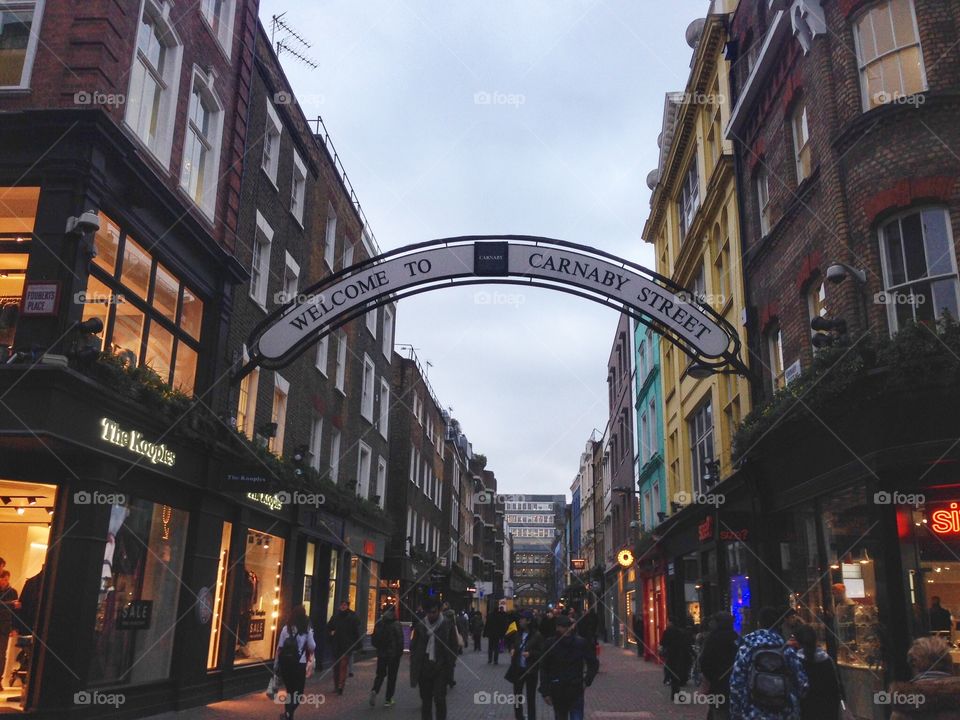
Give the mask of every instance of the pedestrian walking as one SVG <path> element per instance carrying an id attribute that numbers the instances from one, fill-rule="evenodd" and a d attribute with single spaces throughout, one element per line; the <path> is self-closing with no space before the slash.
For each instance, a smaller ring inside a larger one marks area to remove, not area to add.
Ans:
<path id="1" fill-rule="evenodd" d="M 672 700 L 676 701 L 680 688 L 687 684 L 692 666 L 692 638 L 681 615 L 670 621 L 661 638 L 662 657 L 665 663 L 665 670 L 669 679 Z"/>
<path id="2" fill-rule="evenodd" d="M 556 617 L 556 633 L 554 639 L 545 646 L 541 658 L 540 691 L 546 703 L 553 707 L 556 720 L 584 720 L 584 698 L 585 688 L 591 685 L 599 669 L 599 662 L 592 648 L 588 647 L 586 641 L 575 632 L 573 624 L 567 616 Z"/>
<path id="3" fill-rule="evenodd" d="M 643 642 L 642 638 L 643 632 L 643 626 L 640 613 L 634 613 L 632 620 L 632 630 L 636 645 L 636 649 L 638 657 L 641 657 L 643 653 Z"/>
<path id="4" fill-rule="evenodd" d="M 507 626 L 507 617 L 503 606 L 499 606 L 495 612 L 488 617 L 484 627 L 483 635 L 488 639 L 488 664 L 492 664 L 497 665 L 499 660 L 500 644 L 504 637 Z"/>
<path id="5" fill-rule="evenodd" d="M 730 678 L 730 717 L 739 720 L 795 720 L 800 717 L 800 700 L 807 694 L 808 680 L 798 651 L 786 643 L 778 628 L 779 619 L 782 615 L 774 608 L 764 607 L 758 615 L 758 629 L 743 637 Z"/>
<path id="6" fill-rule="evenodd" d="M 424 602 L 425 616 L 416 622 L 411 639 L 410 653 L 411 687 L 418 687 L 421 700 L 421 720 L 433 720 L 434 708 L 436 712 L 436 720 L 446 720 L 446 696 L 449 676 L 456 659 L 455 649 L 456 645 L 455 629 L 448 619 L 443 616 L 436 602 L 429 599 Z"/>
<path id="7" fill-rule="evenodd" d="M 348 654 L 348 676 L 353 677 L 354 675 L 353 668 L 355 652 L 361 648 L 364 635 L 363 627 L 360 617 L 353 611 L 352 616 L 355 627 L 355 635 L 358 641 Z"/>
<path id="8" fill-rule="evenodd" d="M 701 670 L 707 693 L 716 697 L 716 704 L 710 707 L 707 720 L 729 720 L 729 701 L 730 675 L 735 661 L 738 648 L 739 636 L 733 627 L 734 619 L 730 613 L 718 612 L 712 619 L 711 628 L 705 639 L 700 659 Z"/>
<path id="9" fill-rule="evenodd" d="M 356 648 L 359 641 L 358 624 L 356 615 L 350 608 L 348 600 L 344 599 L 340 604 L 339 609 L 328 624 L 328 630 L 331 641 L 334 658 L 334 680 L 336 693 L 342 696 L 349 671 L 349 657 Z"/>
<path id="10" fill-rule="evenodd" d="M 890 688 L 889 696 L 894 708 L 889 720 L 960 720 L 960 677 L 956 677 L 949 641 L 942 637 L 922 637 L 914 641 L 908 653 L 907 658 L 913 677 L 909 682 L 894 683 Z"/>
<path id="11" fill-rule="evenodd" d="M 316 644 L 313 631 L 304 606 L 302 604 L 293 608 L 289 617 L 280 634 L 275 657 L 274 673 L 280 677 L 286 689 L 285 711 L 281 715 L 281 720 L 291 720 L 303 696 L 308 669 L 308 665 L 314 662 Z"/>
<path id="12" fill-rule="evenodd" d="M 396 619 L 395 609 L 389 605 L 375 625 L 371 641 L 377 655 L 376 673 L 374 683 L 370 692 L 369 705 L 373 707 L 385 677 L 387 682 L 386 686 L 385 707 L 393 707 L 395 703 L 394 697 L 399 666 L 403 655 L 404 640 L 402 627 Z"/>
<path id="13" fill-rule="evenodd" d="M 556 618 L 552 609 L 548 609 L 541 619 L 539 626 L 539 630 L 542 636 L 547 640 L 551 640 L 555 637 Z"/>
<path id="14" fill-rule="evenodd" d="M 462 646 L 459 654 L 462 654 L 463 650 L 465 650 L 469 643 L 471 635 L 470 626 L 470 619 L 466 611 L 464 610 L 457 614 L 456 621 L 457 630 L 462 640 Z"/>
<path id="15" fill-rule="evenodd" d="M 802 624 L 794 627 L 793 636 L 799 646 L 800 656 L 808 679 L 809 687 L 807 694 L 800 702 L 801 720 L 838 720 L 840 716 L 842 694 L 837 669 L 832 658 L 818 644 L 816 632 L 812 625 Z"/>
<path id="16" fill-rule="evenodd" d="M 442 608 L 442 613 L 444 617 L 452 626 L 455 639 L 454 649 L 457 655 L 461 654 L 464 644 L 457 628 L 457 619 L 455 613 L 448 602 L 444 602 Z M 451 689 L 456 685 L 455 674 L 456 662 L 450 668 L 448 681 L 448 685 Z"/>
<path id="17" fill-rule="evenodd" d="M 538 684 L 539 662 L 545 641 L 533 623 L 533 613 L 525 610 L 518 618 L 518 628 L 511 654 L 511 660 L 506 679 L 512 683 L 515 700 L 515 720 L 524 720 L 524 706 L 527 710 L 526 720 L 536 720 L 536 693 Z"/>
<path id="18" fill-rule="evenodd" d="M 484 626 L 484 622 L 482 614 L 479 610 L 475 610 L 470 617 L 470 631 L 473 637 L 474 649 L 475 652 L 482 652 L 482 638 Z"/>
<path id="19" fill-rule="evenodd" d="M 599 618 L 595 608 L 590 608 L 580 619 L 578 623 L 575 617 L 575 612 L 571 618 L 577 625 L 578 634 L 585 639 L 590 648 L 597 652 L 597 634 L 599 626 Z"/>

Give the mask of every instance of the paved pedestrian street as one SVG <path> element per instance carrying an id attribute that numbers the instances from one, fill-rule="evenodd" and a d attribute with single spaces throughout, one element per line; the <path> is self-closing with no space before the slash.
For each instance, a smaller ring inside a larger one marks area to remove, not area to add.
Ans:
<path id="1" fill-rule="evenodd" d="M 668 689 L 662 685 L 662 667 L 638 659 L 635 653 L 604 644 L 601 651 L 601 670 L 586 696 L 586 718 L 596 720 L 703 719 L 707 708 L 670 704 Z M 392 708 L 384 708 L 384 692 L 382 688 L 374 708 L 369 707 L 368 700 L 375 670 L 375 661 L 371 659 L 355 663 L 355 677 L 349 678 L 343 697 L 332 691 L 332 676 L 328 671 L 308 681 L 305 693 L 308 702 L 297 711 L 298 720 L 320 718 L 417 720 L 420 716 L 419 692 L 409 684 L 409 657 L 407 653 L 400 667 L 396 705 Z M 502 655 L 500 665 L 487 665 L 485 650 L 480 652 L 465 651 L 457 665 L 456 674 L 457 685 L 448 692 L 448 717 L 452 720 L 485 720 L 514 718 L 513 707 L 507 701 L 512 688 L 503 677 L 508 667 Z M 273 704 L 260 692 L 190 710 L 154 716 L 155 720 L 273 720 L 280 715 L 282 707 Z M 539 698 L 536 717 L 541 720 L 553 720 L 553 711 Z"/>

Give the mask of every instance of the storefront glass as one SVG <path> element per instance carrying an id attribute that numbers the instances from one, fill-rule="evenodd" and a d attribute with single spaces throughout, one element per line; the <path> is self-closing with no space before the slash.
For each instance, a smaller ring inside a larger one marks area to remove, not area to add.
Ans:
<path id="1" fill-rule="evenodd" d="M 332 550 L 330 556 L 328 591 L 327 610 L 326 617 L 328 620 L 333 617 L 334 610 L 337 606 L 337 585 L 338 571 L 340 556 L 339 552 Z"/>
<path id="2" fill-rule="evenodd" d="M 40 189 L 36 187 L 0 187 L 0 362 L 6 361 L 14 344 L 14 336 L 20 312 L 31 243 Z"/>
<path id="3" fill-rule="evenodd" d="M 359 556 L 353 555 L 350 560 L 349 591 L 349 607 L 356 612 L 357 606 L 359 571 Z"/>
<path id="4" fill-rule="evenodd" d="M 207 668 L 211 670 L 217 668 L 219 660 L 220 639 L 222 634 L 224 602 L 225 595 L 227 570 L 229 566 L 229 552 L 232 529 L 232 524 L 224 521 L 222 529 L 221 541 L 218 559 L 218 565 L 215 588 L 213 594 L 213 612 L 211 620 L 211 630 L 208 651 Z"/>
<path id="5" fill-rule="evenodd" d="M 284 543 L 283 539 L 250 528 L 247 535 L 243 565 L 239 569 L 239 615 L 235 664 L 244 664 L 266 661 L 273 657 L 276 645 L 276 632 L 278 624 Z"/>
<path id="6" fill-rule="evenodd" d="M 189 516 L 187 512 L 144 500 L 127 498 L 112 505 L 106 536 L 99 600 L 94 627 L 95 648 L 90 658 L 89 680 L 92 685 L 111 684 L 135 684 L 169 678 L 185 547 Z"/>
<path id="7" fill-rule="evenodd" d="M 367 634 L 372 633 L 375 625 L 377 614 L 377 594 L 379 570 L 378 563 L 374 561 L 368 561 L 369 573 L 369 580 L 367 604 Z"/>
<path id="8" fill-rule="evenodd" d="M 828 634 L 824 621 L 826 608 L 823 601 L 823 588 L 824 568 L 820 565 L 817 531 L 817 513 L 813 503 L 791 509 L 789 513 L 785 513 L 777 524 L 780 531 L 780 554 L 781 574 L 787 595 L 787 605 L 796 611 L 804 622 L 814 625 L 822 642 L 828 642 Z"/>
<path id="9" fill-rule="evenodd" d="M 316 543 L 308 542 L 306 546 L 306 553 L 304 567 L 301 601 L 305 608 L 308 617 L 310 617 L 311 609 L 311 601 L 313 590 L 313 581 L 314 567 L 316 556 Z"/>

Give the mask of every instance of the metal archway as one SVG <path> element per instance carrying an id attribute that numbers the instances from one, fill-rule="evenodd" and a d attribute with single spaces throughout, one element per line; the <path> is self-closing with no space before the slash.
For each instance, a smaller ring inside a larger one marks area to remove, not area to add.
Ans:
<path id="1" fill-rule="evenodd" d="M 504 284 L 553 289 L 597 302 L 624 313 L 653 329 L 700 365 L 716 370 L 750 374 L 740 356 L 741 342 L 734 328 L 711 307 L 674 282 L 642 266 L 588 246 L 543 237 L 516 235 L 481 235 L 444 238 L 406 246 L 363 261 L 338 272 L 302 291 L 294 300 L 273 312 L 252 331 L 248 344 L 251 359 L 237 372 L 236 381 L 258 366 L 278 368 L 288 365 L 312 344 L 349 321 L 380 306 L 426 291 L 472 284 Z"/>

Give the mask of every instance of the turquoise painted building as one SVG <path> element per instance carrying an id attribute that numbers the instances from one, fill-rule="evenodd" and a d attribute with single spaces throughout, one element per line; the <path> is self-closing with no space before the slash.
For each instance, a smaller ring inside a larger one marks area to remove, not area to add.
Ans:
<path id="1" fill-rule="evenodd" d="M 637 436 L 637 447 L 635 475 L 638 483 L 641 527 L 648 532 L 660 522 L 657 514 L 667 512 L 667 489 L 664 446 L 662 383 L 660 369 L 660 335 L 641 324 L 634 321 L 635 368 L 635 425 Z"/>

